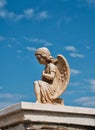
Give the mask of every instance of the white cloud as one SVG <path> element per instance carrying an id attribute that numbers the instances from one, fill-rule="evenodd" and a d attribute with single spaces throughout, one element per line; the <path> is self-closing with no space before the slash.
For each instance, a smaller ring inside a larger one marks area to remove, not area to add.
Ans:
<path id="1" fill-rule="evenodd" d="M 10 12 L 7 10 L 1 10 L 0 13 L 1 14 L 0 17 L 5 19 L 9 19 L 14 21 L 18 21 L 25 17 L 23 14 L 15 14 L 14 12 Z"/>
<path id="2" fill-rule="evenodd" d="M 79 50 L 77 49 L 73 46 L 67 46 L 65 47 L 64 47 L 66 51 L 68 51 L 70 56 L 74 58 L 78 58 L 76 57 L 80 58 L 84 58 L 84 55 L 79 53 Z"/>
<path id="3" fill-rule="evenodd" d="M 9 12 L 8 10 L 2 9 L 4 10 L 0 10 L 0 18 L 13 20 L 16 21 L 18 21 L 22 19 L 23 17 L 23 15 L 21 14 L 16 14 L 13 12 Z"/>
<path id="4" fill-rule="evenodd" d="M 32 38 L 24 37 L 25 40 L 29 42 L 39 43 L 41 41 L 37 38 Z"/>
<path id="5" fill-rule="evenodd" d="M 92 48 L 90 46 L 86 46 L 86 50 L 87 48 L 88 50 Z"/>
<path id="6" fill-rule="evenodd" d="M 5 18 L 7 15 L 6 16 L 6 11 L 4 10 L 0 10 L 0 16 L 1 18 Z"/>
<path id="7" fill-rule="evenodd" d="M 79 4 L 79 7 L 86 7 L 84 6 L 89 7 L 95 6 L 95 0 L 77 0 Z"/>
<path id="8" fill-rule="evenodd" d="M 48 42 L 47 42 L 43 45 L 46 46 L 52 46 L 52 43 Z"/>
<path id="9" fill-rule="evenodd" d="M 6 0 L 0 0 L 0 8 L 3 8 L 6 4 Z"/>
<path id="10" fill-rule="evenodd" d="M 6 2 L 5 0 L 0 0 L 0 18 L 13 20 L 14 21 L 18 21 L 22 19 L 30 20 L 34 19 L 32 20 L 43 20 L 48 18 L 48 14 L 47 11 L 38 11 L 40 12 L 36 11 L 35 13 L 35 10 L 31 8 L 24 10 L 23 13 L 20 13 L 18 14 L 12 11 L 9 11 L 9 10 L 5 8 Z"/>
<path id="11" fill-rule="evenodd" d="M 8 48 L 12 48 L 12 45 L 10 44 L 8 44 Z"/>
<path id="12" fill-rule="evenodd" d="M 0 85 L 0 90 L 3 89 L 2 85 L 1 87 Z"/>
<path id="13" fill-rule="evenodd" d="M 36 49 L 36 48 L 28 46 L 25 48 L 29 51 L 35 51 Z"/>
<path id="14" fill-rule="evenodd" d="M 33 38 L 32 38 L 25 37 L 23 38 L 29 42 L 31 42 L 39 44 L 43 44 L 43 46 L 52 46 L 53 44 L 52 43 L 48 41 L 43 39 Z"/>
<path id="15" fill-rule="evenodd" d="M 35 12 L 34 9 L 30 8 L 32 9 L 23 10 L 25 11 L 21 14 L 16 14 L 13 12 L 7 12 L 7 14 L 8 18 L 12 19 L 16 21 L 18 21 L 22 19 L 31 20 L 43 20 L 48 18 L 48 16 L 47 12 L 43 11 L 44 12 Z M 5 15 L 4 13 L 3 15 Z"/>
<path id="16" fill-rule="evenodd" d="M 88 107 L 94 107 L 95 109 L 95 101 L 89 101 L 91 102 L 87 102 L 83 104 L 83 106 Z"/>
<path id="17" fill-rule="evenodd" d="M 38 19 L 47 19 L 48 17 L 48 13 L 45 11 L 41 11 L 43 12 L 38 13 Z"/>
<path id="18" fill-rule="evenodd" d="M 34 12 L 34 10 L 30 8 L 31 9 L 24 10 L 25 15 L 32 16 Z"/>
<path id="19" fill-rule="evenodd" d="M 92 92 L 95 92 L 95 79 L 91 79 L 86 81 L 91 84 L 89 85 L 91 86 L 89 86 Z"/>
<path id="20" fill-rule="evenodd" d="M 15 17 L 15 14 L 12 12 L 10 12 L 4 9 L 3 9 L 1 10 L 0 11 L 0 18 L 6 18 L 4 19 L 9 18 L 10 18 L 10 19 Z"/>
<path id="21" fill-rule="evenodd" d="M 64 93 L 66 96 L 71 95 L 75 93 L 75 91 L 71 90 L 69 91 L 67 91 Z"/>
<path id="22" fill-rule="evenodd" d="M 0 37 L 0 41 L 6 40 L 5 39 L 5 37 L 1 36 Z"/>
<path id="23" fill-rule="evenodd" d="M 91 85 L 95 86 L 95 79 L 92 79 L 88 81 L 92 84 Z"/>
<path id="24" fill-rule="evenodd" d="M 26 97 L 25 95 L 21 94 L 16 94 L 6 93 L 2 93 L 4 94 L 0 94 L 0 108 L 2 108 L 15 103 L 20 101 Z"/>
<path id="25" fill-rule="evenodd" d="M 74 86 L 72 87 L 77 86 L 82 86 L 83 84 L 79 82 L 73 82 L 75 83 L 70 83 L 69 86 Z"/>
<path id="26" fill-rule="evenodd" d="M 9 17 L 7 17 L 15 21 L 18 21 L 24 18 L 24 15 L 22 14 L 16 14 L 12 12 L 13 13 L 9 13 Z"/>
<path id="27" fill-rule="evenodd" d="M 34 14 L 34 10 L 32 9 L 26 9 L 28 10 L 24 10 L 24 15 L 22 15 L 28 19 L 31 19 L 32 18 Z"/>
<path id="28" fill-rule="evenodd" d="M 74 102 L 76 102 L 82 105 L 82 106 L 89 107 L 95 107 L 95 96 L 89 97 L 91 96 L 86 96 L 88 97 L 82 97 L 74 100 Z"/>
<path id="29" fill-rule="evenodd" d="M 24 98 L 25 96 L 21 94 L 16 94 L 4 93 L 5 94 L 0 94 L 0 99 L 7 99 L 8 101 L 8 99 L 12 100 L 16 100 Z"/>
<path id="30" fill-rule="evenodd" d="M 69 54 L 71 57 L 75 58 L 79 57 L 77 58 L 84 58 L 84 55 L 82 54 L 77 53 L 73 52 Z"/>
<path id="31" fill-rule="evenodd" d="M 73 18 L 70 16 L 62 16 L 61 19 L 60 17 L 56 23 L 58 29 L 59 27 L 60 29 L 61 25 L 63 25 L 64 21 L 66 25 L 67 24 L 68 24 L 72 22 Z"/>
<path id="32" fill-rule="evenodd" d="M 16 51 L 18 54 L 22 53 L 22 50 L 18 50 Z"/>
<path id="33" fill-rule="evenodd" d="M 82 73 L 78 70 L 74 69 L 70 69 L 71 76 L 72 75 L 76 75 Z"/>
<path id="34" fill-rule="evenodd" d="M 79 51 L 73 46 L 67 46 L 66 45 L 65 50 L 73 52 Z"/>
<path id="35" fill-rule="evenodd" d="M 6 101 L 4 102 L 5 101 L 0 101 L 0 109 L 2 109 L 15 103 Z"/>
<path id="36" fill-rule="evenodd" d="M 88 3 L 86 4 L 95 4 L 95 0 L 86 0 L 84 1 Z"/>

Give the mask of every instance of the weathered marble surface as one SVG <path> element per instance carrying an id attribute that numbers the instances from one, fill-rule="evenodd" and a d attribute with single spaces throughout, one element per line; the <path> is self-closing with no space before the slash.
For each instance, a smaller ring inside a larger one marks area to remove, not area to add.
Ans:
<path id="1" fill-rule="evenodd" d="M 65 57 L 64 56 L 59 54 L 55 60 L 51 55 L 50 51 L 45 47 L 41 47 L 36 50 L 35 55 L 39 63 L 44 65 L 45 67 L 45 68 L 42 73 L 41 80 L 35 81 L 34 84 L 34 88 L 36 96 L 37 101 L 35 102 L 40 103 L 48 104 L 47 103 L 53 104 L 57 105 L 55 104 L 62 104 L 63 106 L 64 102 L 63 104 L 63 99 L 60 99 L 59 96 L 66 90 L 70 77 L 70 71 L 68 63 Z"/>
<path id="2" fill-rule="evenodd" d="M 49 126 L 49 129 L 47 130 L 59 130 L 59 128 L 62 130 L 62 129 L 69 130 L 73 130 L 77 128 L 77 130 L 86 130 L 86 128 L 93 130 L 95 129 L 95 109 L 87 108 L 74 107 L 58 105 L 44 104 L 29 103 L 25 102 L 21 102 L 21 103 L 16 104 L 12 106 L 6 108 L 0 111 L 0 128 L 3 130 L 37 130 L 43 128 L 43 130 L 48 128 Z M 21 127 L 21 129 L 17 129 L 17 127 Z"/>

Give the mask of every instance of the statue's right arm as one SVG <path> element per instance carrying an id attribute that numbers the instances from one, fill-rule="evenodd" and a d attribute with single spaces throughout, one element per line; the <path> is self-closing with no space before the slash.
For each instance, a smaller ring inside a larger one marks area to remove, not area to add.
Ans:
<path id="1" fill-rule="evenodd" d="M 53 80 L 55 76 L 55 72 L 52 71 L 50 74 L 48 74 L 43 71 L 42 77 L 47 79 L 48 80 L 54 81 Z"/>

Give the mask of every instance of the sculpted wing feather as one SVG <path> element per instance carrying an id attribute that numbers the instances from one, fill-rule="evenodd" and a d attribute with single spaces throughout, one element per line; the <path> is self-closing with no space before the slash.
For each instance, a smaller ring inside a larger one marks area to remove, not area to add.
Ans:
<path id="1" fill-rule="evenodd" d="M 58 85 L 57 96 L 59 96 L 64 92 L 67 87 L 70 77 L 70 73 L 69 66 L 67 62 L 67 61 L 64 56 L 59 54 L 57 57 L 57 61 L 58 61 L 56 65 L 60 73 L 60 75 L 59 79 L 61 83 L 59 87 Z"/>

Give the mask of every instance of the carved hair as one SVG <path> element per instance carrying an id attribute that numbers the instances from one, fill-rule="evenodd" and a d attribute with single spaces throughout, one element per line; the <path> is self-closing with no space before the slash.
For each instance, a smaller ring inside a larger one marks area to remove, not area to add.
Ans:
<path id="1" fill-rule="evenodd" d="M 49 57 L 50 56 L 50 52 L 47 48 L 43 47 L 42 48 L 38 48 L 35 53 L 35 55 L 38 55 L 39 54 L 44 57 Z"/>
<path id="2" fill-rule="evenodd" d="M 45 47 L 41 47 L 43 48 L 38 48 L 35 53 L 35 55 L 40 55 L 45 58 L 46 58 L 47 62 L 50 63 L 56 64 L 57 60 L 52 57 L 49 50 Z"/>

